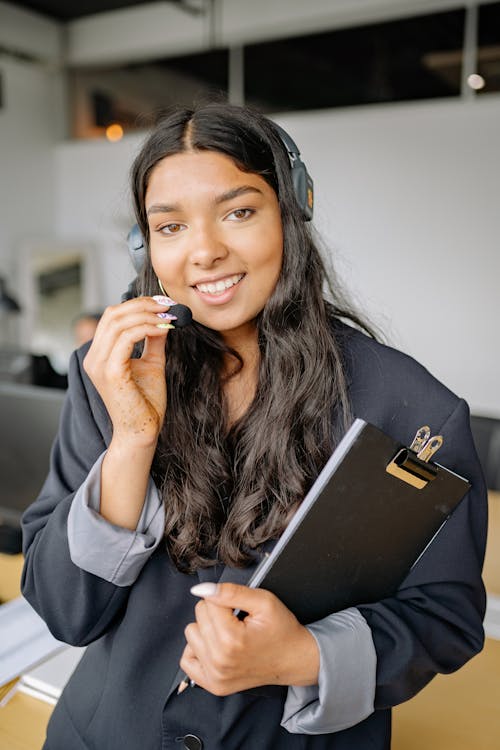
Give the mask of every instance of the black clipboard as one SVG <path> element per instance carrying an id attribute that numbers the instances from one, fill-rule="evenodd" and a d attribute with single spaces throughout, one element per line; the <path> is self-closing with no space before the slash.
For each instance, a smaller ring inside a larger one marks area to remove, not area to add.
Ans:
<path id="1" fill-rule="evenodd" d="M 392 439 L 379 429 L 363 420 L 356 419 L 333 453 L 270 554 L 265 556 L 249 580 L 248 586 L 266 589 L 274 593 L 304 624 L 318 620 L 333 612 L 349 607 L 378 601 L 393 594 L 471 486 L 467 480 L 437 463 L 421 461 L 415 452 Z"/>

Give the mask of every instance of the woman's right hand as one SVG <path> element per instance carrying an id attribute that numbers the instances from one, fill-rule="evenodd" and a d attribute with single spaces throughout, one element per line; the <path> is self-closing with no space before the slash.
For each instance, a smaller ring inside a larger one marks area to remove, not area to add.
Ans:
<path id="1" fill-rule="evenodd" d="M 140 297 L 106 309 L 99 322 L 94 338 L 84 361 L 84 368 L 101 396 L 113 423 L 113 440 L 142 447 L 155 446 L 161 429 L 166 409 L 165 340 L 169 330 L 165 326 L 169 324 L 169 318 L 159 318 L 157 313 L 166 313 L 173 301 L 165 297 Z M 144 339 L 144 352 L 140 358 L 131 359 L 134 345 Z M 159 304 L 158 300 L 162 300 L 167 304 Z"/>

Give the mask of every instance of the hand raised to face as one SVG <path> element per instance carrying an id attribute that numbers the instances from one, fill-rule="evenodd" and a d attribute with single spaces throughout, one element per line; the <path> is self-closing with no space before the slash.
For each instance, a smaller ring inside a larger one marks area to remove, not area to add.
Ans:
<path id="1" fill-rule="evenodd" d="M 166 410 L 165 341 L 174 318 L 167 312 L 174 301 L 164 297 L 140 297 L 121 304 L 107 308 L 100 321 L 90 348 L 84 360 L 84 368 L 101 396 L 112 421 L 114 441 L 122 439 L 146 446 L 156 443 Z M 131 358 L 135 345 L 144 339 L 144 349 L 141 358 Z"/>

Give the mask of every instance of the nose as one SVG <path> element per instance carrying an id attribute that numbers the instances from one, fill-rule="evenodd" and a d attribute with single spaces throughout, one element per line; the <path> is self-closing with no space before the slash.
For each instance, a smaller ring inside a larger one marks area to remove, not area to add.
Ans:
<path id="1" fill-rule="evenodd" d="M 209 226 L 200 226 L 191 238 L 192 244 L 192 249 L 190 253 L 190 262 L 194 265 L 207 268 L 212 266 L 227 257 L 229 250 L 225 243 L 214 228 Z"/>

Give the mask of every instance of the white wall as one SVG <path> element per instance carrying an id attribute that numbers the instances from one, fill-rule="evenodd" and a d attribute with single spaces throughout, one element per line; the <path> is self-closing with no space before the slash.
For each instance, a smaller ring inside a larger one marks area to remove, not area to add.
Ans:
<path id="1" fill-rule="evenodd" d="M 302 34 L 363 23 L 369 23 L 391 18 L 459 7 L 458 0 L 344 0 L 272 0 L 217 0 L 214 25 L 205 15 L 195 16 L 170 3 L 154 2 L 143 5 L 81 18 L 68 24 L 67 49 L 68 60 L 74 64 L 91 64 L 123 60 L 127 61 L 163 55 L 183 54 L 208 48 L 209 44 L 231 45 Z"/>
<path id="2" fill-rule="evenodd" d="M 295 115 L 281 119 L 297 139 L 316 182 L 317 223 L 327 239 L 342 276 L 354 292 L 359 305 L 369 311 L 396 346 L 414 355 L 451 388 L 469 400 L 475 412 L 500 416 L 500 213 L 497 206 L 500 193 L 500 98 L 496 97 L 469 104 L 455 101 L 374 107 Z"/>
<path id="3" fill-rule="evenodd" d="M 313 0 L 306 2 L 301 0 L 230 0 L 220 0 L 220 37 L 227 43 L 246 43 L 259 40 L 305 34 L 330 29 L 372 23 L 389 19 L 421 14 L 438 10 L 456 9 L 461 4 L 455 0 Z"/>
<path id="4" fill-rule="evenodd" d="M 17 255 L 21 244 L 31 235 L 52 237 L 55 218 L 54 187 L 55 173 L 52 147 L 64 136 L 65 124 L 64 83 L 59 65 L 63 46 L 63 33 L 62 26 L 37 14 L 18 8 L 0 0 L 0 75 L 2 84 L 3 100 L 0 110 L 0 272 L 7 276 L 10 284 L 17 274 Z"/>
<path id="5" fill-rule="evenodd" d="M 500 213 L 497 208 L 500 191 L 500 98 L 494 97 L 471 104 L 449 101 L 324 111 L 275 117 L 294 135 L 316 183 L 316 223 L 326 239 L 338 269 L 361 306 L 380 324 L 393 344 L 417 357 L 438 377 L 470 402 L 476 412 L 500 416 L 500 349 L 497 328 L 500 319 L 499 262 Z M 131 218 L 128 206 L 127 172 L 141 139 L 134 135 L 117 144 L 97 143 L 69 143 L 56 147 L 58 230 L 61 234 L 79 234 L 100 244 L 106 302 L 117 301 L 132 274 L 125 248 L 125 237 Z"/>
<path id="6" fill-rule="evenodd" d="M 156 2 L 116 11 L 105 12 L 75 20 L 68 25 L 67 50 L 68 61 L 74 64 L 92 64 L 98 62 L 143 60 L 145 56 L 154 57 L 189 53 L 203 48 L 207 43 L 206 22 L 202 16 L 194 16 L 169 3 Z"/>
<path id="7" fill-rule="evenodd" d="M 56 214 L 54 186 L 55 180 L 53 147 L 60 137 L 64 111 L 60 75 L 39 64 L 24 62 L 0 55 L 0 73 L 3 83 L 3 106 L 0 110 L 0 202 L 1 210 L 0 233 L 0 271 L 11 277 L 16 275 L 16 257 L 20 244 L 30 236 L 52 236 Z"/>
<path id="8" fill-rule="evenodd" d="M 57 206 L 56 233 L 59 238 L 70 241 L 81 240 L 96 248 L 95 255 L 99 260 L 100 287 L 103 305 L 116 304 L 134 276 L 133 266 L 129 263 L 126 245 L 126 236 L 133 222 L 128 190 L 128 173 L 134 155 L 138 149 L 143 136 L 124 136 L 122 141 L 112 144 L 105 141 L 78 141 L 62 143 L 55 150 L 56 187 L 55 200 Z"/>
<path id="9" fill-rule="evenodd" d="M 16 53 L 20 53 L 43 60 L 54 62 L 60 60 L 63 48 L 62 24 L 48 19 L 38 14 L 23 9 L 0 0 L 0 47 Z"/>

